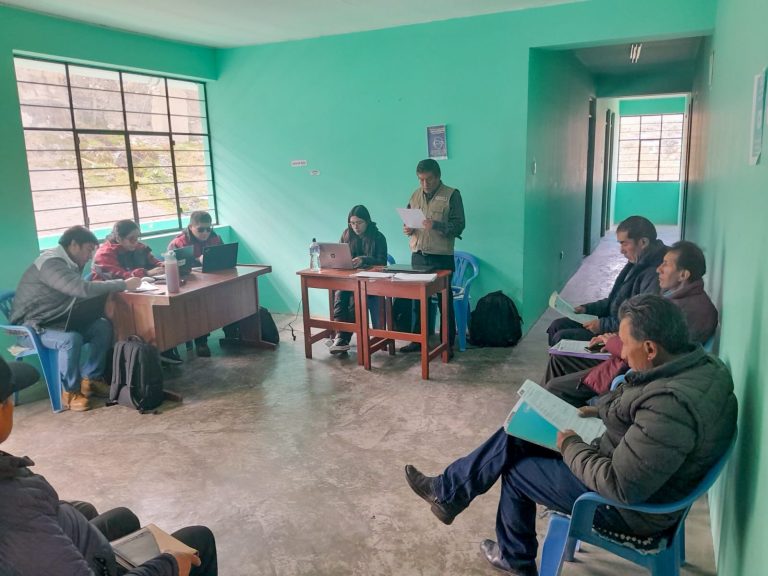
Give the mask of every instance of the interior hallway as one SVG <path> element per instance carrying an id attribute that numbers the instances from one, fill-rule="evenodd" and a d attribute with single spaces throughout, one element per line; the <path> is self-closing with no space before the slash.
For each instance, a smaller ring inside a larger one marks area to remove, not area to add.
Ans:
<path id="1" fill-rule="evenodd" d="M 14 433 L 3 449 L 13 454 L 28 454 L 64 499 L 87 499 L 103 510 L 124 504 L 134 510 L 144 523 L 153 522 L 169 531 L 193 523 L 209 524 L 217 537 L 222 575 L 498 575 L 479 553 L 479 542 L 493 537 L 498 487 L 476 501 L 450 527 L 440 524 L 404 481 L 403 466 L 410 462 L 426 473 L 438 473 L 448 462 L 472 449 L 503 422 L 516 397 L 515 390 L 525 378 L 541 380 L 546 360 L 545 330 L 555 313 L 547 312 L 518 346 L 511 349 L 469 349 L 447 365 L 432 363 L 432 381 L 421 382 L 418 360 L 414 355 L 376 356 L 371 373 L 357 366 L 353 353 L 346 358 L 331 357 L 319 343 L 313 361 L 304 360 L 301 333 L 295 342 L 285 330 L 277 352 L 214 350 L 211 360 L 189 356 L 185 364 L 172 370 L 166 386 L 184 394 L 182 405 L 165 404 L 160 415 L 142 415 L 123 407 L 99 408 L 86 413 L 52 414 L 41 385 L 26 392 L 18 409 Z M 624 264 L 610 232 L 563 291 L 574 303 L 606 295 L 613 278 L 592 282 L 593 271 L 615 274 Z M 698 503 L 687 524 L 687 564 L 682 574 L 715 575 L 706 502 Z M 564 575 L 644 575 L 642 570 L 588 546 L 577 562 L 566 567 Z M 284 327 L 292 318 L 283 316 L 277 322 Z M 538 524 L 543 536 L 546 519 Z"/>

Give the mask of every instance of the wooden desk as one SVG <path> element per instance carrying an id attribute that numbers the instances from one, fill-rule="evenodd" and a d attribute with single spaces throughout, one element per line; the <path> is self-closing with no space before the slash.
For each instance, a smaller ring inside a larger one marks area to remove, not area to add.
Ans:
<path id="1" fill-rule="evenodd" d="M 240 321 L 240 343 L 258 348 L 275 349 L 275 345 L 262 340 L 259 314 L 258 277 L 271 271 L 271 267 L 258 265 L 248 266 L 239 265 L 234 269 L 205 273 L 195 271 L 185 278 L 186 282 L 177 294 L 122 292 L 113 294 L 106 308 L 107 316 L 112 320 L 117 338 L 124 339 L 131 335 L 138 335 L 162 351 L 169 349 L 234 322 Z M 164 290 L 164 285 L 157 285 Z"/>
<path id="2" fill-rule="evenodd" d="M 363 341 L 361 333 L 361 306 L 359 280 L 355 275 L 358 270 L 342 270 L 324 269 L 319 272 L 306 269 L 297 272 L 301 279 L 301 286 L 305 355 L 307 359 L 312 359 L 312 344 L 320 340 L 333 337 L 335 331 L 353 332 L 357 335 L 358 347 L 358 364 L 363 364 Z M 325 318 L 313 317 L 310 312 L 309 295 L 309 288 L 328 290 L 329 304 L 329 310 L 332 317 L 334 305 L 334 290 L 343 290 L 352 292 L 354 307 L 354 322 L 335 321 L 331 318 Z M 320 328 L 323 330 L 312 336 L 312 328 Z"/>
<path id="3" fill-rule="evenodd" d="M 434 280 L 427 282 L 401 281 L 378 278 L 359 278 L 360 288 L 360 301 L 367 302 L 368 296 L 378 296 L 385 297 L 385 328 L 379 329 L 368 327 L 368 321 L 361 323 L 365 368 L 371 370 L 371 355 L 376 351 L 388 345 L 391 351 L 395 339 L 419 342 L 421 346 L 422 379 L 429 379 L 429 362 L 441 353 L 444 364 L 449 361 L 448 316 L 448 302 L 447 291 L 451 289 L 450 283 L 451 271 L 439 270 Z M 392 300 L 395 296 L 419 301 L 421 334 L 394 331 L 392 320 Z M 429 332 L 428 307 L 430 296 L 441 292 L 442 315 L 441 343 L 430 351 L 428 340 Z"/>

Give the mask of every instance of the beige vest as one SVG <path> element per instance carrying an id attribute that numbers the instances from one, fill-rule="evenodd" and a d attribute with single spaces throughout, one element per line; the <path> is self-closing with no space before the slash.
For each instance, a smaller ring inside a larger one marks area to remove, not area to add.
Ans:
<path id="1" fill-rule="evenodd" d="M 431 199 L 427 201 L 422 189 L 418 188 L 411 196 L 409 204 L 412 209 L 420 208 L 428 219 L 441 222 L 448 222 L 451 197 L 455 189 L 442 184 Z M 447 237 L 443 233 L 433 230 L 416 229 L 410 237 L 410 247 L 412 252 L 420 251 L 427 254 L 448 255 L 454 255 L 454 237 Z"/>

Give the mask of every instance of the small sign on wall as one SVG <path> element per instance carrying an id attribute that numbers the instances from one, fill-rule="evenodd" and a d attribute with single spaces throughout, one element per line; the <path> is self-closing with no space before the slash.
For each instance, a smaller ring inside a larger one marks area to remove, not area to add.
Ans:
<path id="1" fill-rule="evenodd" d="M 428 158 L 439 160 L 448 159 L 446 133 L 446 125 L 428 126 L 427 128 Z"/>

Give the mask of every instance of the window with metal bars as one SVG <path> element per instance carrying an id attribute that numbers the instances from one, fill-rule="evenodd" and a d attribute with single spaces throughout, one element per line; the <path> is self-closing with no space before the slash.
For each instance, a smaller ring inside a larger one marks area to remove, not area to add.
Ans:
<path id="1" fill-rule="evenodd" d="M 192 211 L 207 210 L 217 222 L 216 207 L 204 83 L 44 60 L 16 57 L 14 61 L 37 231 L 42 247 L 54 243 L 62 231 L 75 224 L 85 225 L 103 238 L 116 220 L 131 219 L 139 224 L 143 233 L 159 233 L 179 230 L 185 226 Z"/>
<path id="2" fill-rule="evenodd" d="M 684 114 L 662 114 L 657 115 L 621 116 L 620 121 L 617 182 L 656 181 L 679 181 L 680 177 Z"/>

